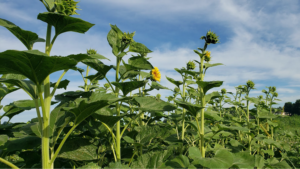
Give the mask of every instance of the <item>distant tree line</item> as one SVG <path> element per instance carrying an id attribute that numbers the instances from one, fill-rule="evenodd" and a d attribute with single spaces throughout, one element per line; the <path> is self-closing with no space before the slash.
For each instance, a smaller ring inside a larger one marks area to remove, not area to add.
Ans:
<path id="1" fill-rule="evenodd" d="M 284 112 L 287 112 L 291 114 L 292 115 L 300 115 L 300 99 L 299 99 L 294 103 L 290 102 L 286 102 L 284 106 Z"/>

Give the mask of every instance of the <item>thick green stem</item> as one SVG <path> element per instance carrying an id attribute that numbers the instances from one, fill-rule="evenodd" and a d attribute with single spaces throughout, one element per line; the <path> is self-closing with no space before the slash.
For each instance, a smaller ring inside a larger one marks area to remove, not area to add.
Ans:
<path id="1" fill-rule="evenodd" d="M 183 107 L 182 120 L 182 133 L 181 140 L 184 140 L 185 126 L 185 113 L 186 111 Z M 183 79 L 183 87 L 182 98 L 184 102 L 186 101 L 185 94 L 186 87 L 185 83 L 186 79 L 186 73 Z"/>
<path id="2" fill-rule="evenodd" d="M 201 107 L 204 107 L 201 110 L 201 133 L 200 131 L 201 135 L 200 134 L 201 138 L 201 152 L 202 158 L 205 158 L 204 136 L 204 125 L 205 121 L 204 116 L 205 98 L 205 95 L 202 87 L 201 89 L 200 86 L 198 86 L 198 90 L 200 87 L 201 100 Z M 204 79 L 204 74 L 203 70 L 204 62 L 204 57 L 201 58 L 200 71 L 200 78 L 202 82 Z M 205 45 L 206 46 L 207 46 L 206 42 Z M 197 116 L 196 119 L 198 118 Z"/>
<path id="3" fill-rule="evenodd" d="M 117 147 L 116 151 L 117 159 L 119 161 L 121 161 L 121 137 L 120 133 L 121 133 L 120 125 L 120 121 L 118 121 L 116 125 L 116 149 Z M 122 59 L 121 58 L 117 58 L 116 76 L 116 81 L 118 81 L 119 75 L 119 70 L 120 64 Z M 120 106 L 118 102 L 116 104 L 117 116 L 120 116 Z M 115 89 L 115 93 L 118 98 L 119 93 L 119 89 L 117 86 Z"/>
<path id="4" fill-rule="evenodd" d="M 250 129 L 250 123 L 249 118 L 250 120 L 249 113 L 249 100 L 247 100 L 247 119 L 248 123 L 249 133 L 251 132 Z M 251 137 L 252 136 L 248 135 L 249 146 L 250 156 L 251 154 Z M 248 97 L 248 94 L 247 95 Z"/>
<path id="5" fill-rule="evenodd" d="M 88 91 L 88 83 L 87 85 L 88 79 L 85 78 L 85 82 L 84 80 L 85 84 L 85 91 Z M 86 73 L 86 78 L 88 76 L 89 70 L 89 66 L 87 66 Z"/>
<path id="6" fill-rule="evenodd" d="M 0 162 L 4 163 L 5 164 L 14 169 L 19 169 L 19 168 L 10 162 L 0 157 Z"/>

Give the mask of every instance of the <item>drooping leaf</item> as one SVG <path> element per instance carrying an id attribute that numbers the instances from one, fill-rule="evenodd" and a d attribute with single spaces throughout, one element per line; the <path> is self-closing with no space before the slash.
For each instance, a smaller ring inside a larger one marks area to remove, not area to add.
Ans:
<path id="1" fill-rule="evenodd" d="M 0 85 L 0 101 L 8 94 L 15 91 L 19 89 L 20 88 L 14 88 L 10 89 L 5 87 L 1 87 Z"/>
<path id="2" fill-rule="evenodd" d="M 182 84 L 184 83 L 181 81 L 176 81 L 173 79 L 166 76 L 167 80 L 172 83 L 178 87 Z"/>
<path id="3" fill-rule="evenodd" d="M 132 162 L 131 166 L 129 167 L 134 168 L 158 168 L 163 167 L 163 164 L 166 160 L 171 154 L 171 152 L 167 150 L 160 152 L 154 152 L 152 151 L 142 155 L 138 157 L 136 161 Z"/>
<path id="4" fill-rule="evenodd" d="M 108 39 L 109 44 L 112 48 L 112 53 L 116 56 L 118 56 L 119 53 L 121 49 L 120 50 L 121 46 L 121 42 L 123 34 L 123 32 L 115 25 L 109 25 L 111 26 L 111 30 L 109 32 L 107 36 L 107 41 Z"/>
<path id="5" fill-rule="evenodd" d="M 0 26 L 2 26 L 6 28 L 18 38 L 25 46 L 28 50 L 31 50 L 33 48 L 33 44 L 36 42 L 45 42 L 45 40 L 41 38 L 39 38 L 37 34 L 30 31 L 27 31 L 22 29 L 11 22 L 0 18 Z"/>
<path id="6" fill-rule="evenodd" d="M 188 152 L 189 152 L 189 156 L 191 159 L 195 159 L 203 157 L 202 156 L 200 151 L 199 148 L 195 147 L 189 147 Z"/>
<path id="7" fill-rule="evenodd" d="M 222 150 L 217 150 L 215 156 L 212 158 L 194 158 L 192 164 L 197 165 L 195 164 L 199 164 L 203 166 L 203 167 L 214 168 L 228 168 L 232 166 L 233 162 L 233 155 L 229 151 L 220 149 Z"/>
<path id="8" fill-rule="evenodd" d="M 118 82 L 112 82 L 113 85 L 117 87 L 122 91 L 124 96 L 125 96 L 130 92 L 141 87 L 145 86 L 148 81 L 132 81 L 128 82 L 122 82 L 116 83 Z"/>
<path id="9" fill-rule="evenodd" d="M 221 63 L 216 63 L 212 64 L 208 63 L 204 63 L 205 69 L 208 69 L 210 67 L 219 66 L 220 65 L 224 65 Z"/>
<path id="10" fill-rule="evenodd" d="M 208 109 L 204 112 L 205 118 L 212 119 L 217 121 L 221 121 L 223 118 L 219 116 L 219 113 L 210 109 Z"/>
<path id="11" fill-rule="evenodd" d="M 198 112 L 205 107 L 201 107 L 201 105 L 194 104 L 186 102 L 179 101 L 175 100 L 176 103 L 181 107 L 187 110 L 189 114 L 190 112 L 192 116 L 196 117 Z"/>
<path id="12" fill-rule="evenodd" d="M 129 51 L 132 52 L 140 53 L 143 54 L 149 53 L 153 52 L 144 45 L 144 44 L 136 42 L 132 42 L 129 47 Z"/>
<path id="13" fill-rule="evenodd" d="M 223 83 L 223 81 L 196 81 L 197 84 L 202 88 L 203 88 L 204 95 L 205 94 L 206 94 L 207 91 L 215 87 L 220 87 Z"/>
<path id="14" fill-rule="evenodd" d="M 7 141 L 8 140 L 8 136 L 6 135 L 0 135 L 0 146 L 4 145 Z"/>
<path id="15" fill-rule="evenodd" d="M 3 82 L 8 83 L 23 89 L 24 91 L 30 95 L 30 97 L 37 99 L 38 98 L 38 94 L 36 85 L 32 82 L 28 80 L 23 80 L 7 79 L 0 79 L 0 82 Z"/>
<path id="16" fill-rule="evenodd" d="M 43 53 L 39 51 L 35 50 L 27 51 L 23 51 L 7 50 L 7 51 L 0 53 L 0 74 L 12 73 L 21 74 L 28 78 L 36 84 L 42 84 L 45 78 L 52 73 L 60 70 L 69 69 L 77 64 L 76 60 L 66 57 L 62 57 L 54 56 L 50 57 Z"/>
<path id="17" fill-rule="evenodd" d="M 58 157 L 62 158 L 67 159 L 78 161 L 92 160 L 96 160 L 97 158 L 97 151 L 98 147 L 90 141 L 88 139 L 82 138 L 76 138 L 72 139 L 69 139 L 66 141 L 59 154 Z"/>
<path id="18" fill-rule="evenodd" d="M 99 60 L 104 59 L 111 60 L 109 59 L 104 56 L 100 54 L 96 53 L 97 54 L 93 54 L 89 55 L 90 57 L 96 59 L 101 59 Z"/>
<path id="19" fill-rule="evenodd" d="M 244 127 L 230 126 L 226 126 L 222 124 L 218 124 L 219 130 L 226 130 L 224 131 L 228 130 L 230 131 L 233 130 L 239 131 L 237 130 L 244 131 L 249 131 L 249 129 Z"/>
<path id="20" fill-rule="evenodd" d="M 83 20 L 82 19 L 73 17 L 51 12 L 43 12 L 45 13 L 40 13 L 37 18 L 55 27 L 55 32 L 56 36 L 65 32 L 67 32 L 72 31 L 70 32 L 84 33 L 90 29 L 90 28 L 95 25 Z"/>
<path id="21" fill-rule="evenodd" d="M 217 91 L 210 93 L 205 95 L 205 102 L 207 103 L 211 100 L 215 99 L 216 98 L 223 97 L 218 93 L 220 92 L 215 92 Z"/>
<path id="22" fill-rule="evenodd" d="M 180 155 L 171 160 L 165 163 L 166 168 L 167 167 L 169 166 L 173 168 L 189 168 L 190 164 L 189 160 L 186 156 L 182 155 Z"/>
<path id="23" fill-rule="evenodd" d="M 57 88 L 58 89 L 64 88 L 66 90 L 68 85 L 70 81 L 66 79 L 61 81 L 60 82 Z M 55 86 L 57 82 L 54 83 L 50 82 L 50 86 L 53 87 Z"/>
<path id="24" fill-rule="evenodd" d="M 173 104 L 160 100 L 154 99 L 156 98 L 146 97 L 135 97 L 134 100 L 137 101 L 140 106 L 139 109 L 146 111 L 171 111 L 176 109 L 176 105 L 175 107 Z"/>
<path id="25" fill-rule="evenodd" d="M 41 138 L 34 136 L 27 136 L 25 137 L 17 138 L 8 140 L 5 144 L 4 147 L 8 148 L 7 149 L 7 151 L 11 152 L 23 150 L 32 149 L 40 145 L 41 145 Z"/>
<path id="26" fill-rule="evenodd" d="M 113 67 L 112 65 L 108 66 L 103 63 L 97 59 L 88 59 L 84 60 L 81 62 L 89 66 L 97 71 L 98 71 L 99 74 L 104 76 L 105 77 L 107 72 Z"/>

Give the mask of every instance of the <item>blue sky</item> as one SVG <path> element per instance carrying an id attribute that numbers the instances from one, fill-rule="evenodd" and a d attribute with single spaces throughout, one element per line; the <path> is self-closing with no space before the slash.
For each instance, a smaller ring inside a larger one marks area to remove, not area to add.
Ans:
<path id="1" fill-rule="evenodd" d="M 59 36 L 52 49 L 51 54 L 65 56 L 70 54 L 85 53 L 88 48 L 96 49 L 99 53 L 109 58 L 112 61 L 105 61 L 106 64 L 115 64 L 115 58 L 111 53 L 111 49 L 106 40 L 106 36 L 110 28 L 109 24 L 115 24 L 124 32 L 136 32 L 134 40 L 144 44 L 153 51 L 148 55 L 152 64 L 160 69 L 162 76 L 161 84 L 173 89 L 174 85 L 167 81 L 165 76 L 171 77 L 177 80 L 181 80 L 180 75 L 173 69 L 184 67 L 189 60 L 199 59 L 193 50 L 203 46 L 203 40 L 198 39 L 210 29 L 220 36 L 220 44 L 209 46 L 207 50 L 211 51 L 212 59 L 211 63 L 221 63 L 225 65 L 208 69 L 205 80 L 224 80 L 223 86 L 214 90 L 225 88 L 229 91 L 235 92 L 234 87 L 243 84 L 248 80 L 254 80 L 257 89 L 251 92 L 253 97 L 261 95 L 261 90 L 268 86 L 276 86 L 280 101 L 278 106 L 282 106 L 286 102 L 300 99 L 300 28 L 300 2 L 296 0 L 275 0 L 269 1 L 251 0 L 219 0 L 209 1 L 191 0 L 187 1 L 173 0 L 166 0 L 162 1 L 156 0 L 149 1 L 139 0 L 83 0 L 78 4 L 80 9 L 78 17 L 96 25 L 85 34 L 80 34 L 68 32 Z M 0 18 L 11 21 L 23 29 L 37 33 L 40 37 L 45 38 L 46 30 L 46 24 L 36 19 L 38 14 L 46 11 L 42 3 L 37 1 L 10 0 L 0 0 Z M 9 31 L 0 26 L 0 52 L 10 49 L 26 50 L 22 43 L 17 40 Z M 64 77 L 72 81 L 66 90 L 78 90 L 78 86 L 83 84 L 80 74 L 70 71 Z M 1 104 L 6 105 L 13 101 L 23 99 L 30 99 L 23 91 L 17 91 L 6 97 Z M 35 111 L 28 111 L 12 119 L 13 122 L 26 121 L 36 116 Z M 33 48 L 44 52 L 45 43 L 36 43 Z M 160 91 L 163 98 L 171 94 L 168 90 Z M 59 72 L 50 77 L 53 82 L 58 79 Z M 107 76 L 112 80 L 114 72 L 110 71 Z M 59 94 L 64 90 L 58 90 Z M 159 93 L 156 90 L 153 94 Z M 104 81 L 99 83 L 103 85 Z"/>

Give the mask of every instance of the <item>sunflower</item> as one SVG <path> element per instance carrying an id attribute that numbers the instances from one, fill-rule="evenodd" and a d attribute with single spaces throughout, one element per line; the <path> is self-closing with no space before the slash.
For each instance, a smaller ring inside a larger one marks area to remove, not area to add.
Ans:
<path id="1" fill-rule="evenodd" d="M 150 73 L 152 76 L 152 78 L 156 81 L 160 81 L 161 77 L 161 75 L 158 68 L 156 67 L 153 68 L 155 69 L 152 69 Z"/>

